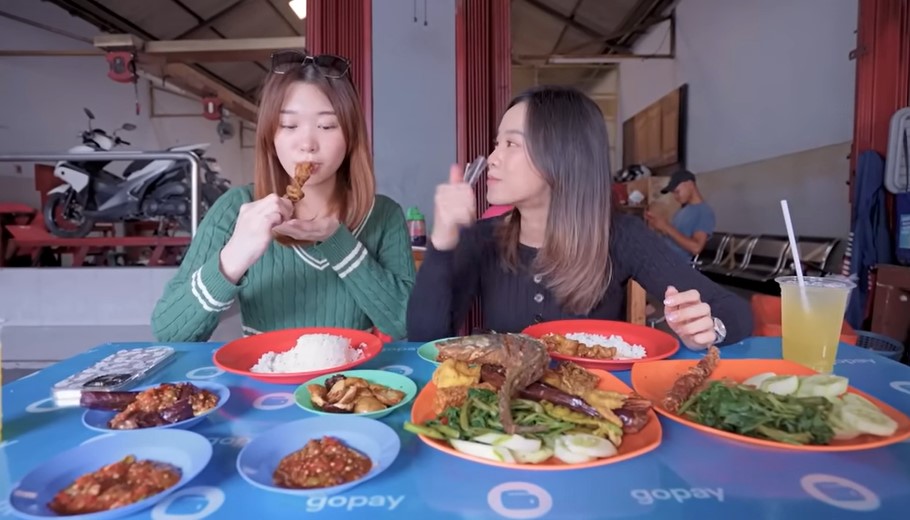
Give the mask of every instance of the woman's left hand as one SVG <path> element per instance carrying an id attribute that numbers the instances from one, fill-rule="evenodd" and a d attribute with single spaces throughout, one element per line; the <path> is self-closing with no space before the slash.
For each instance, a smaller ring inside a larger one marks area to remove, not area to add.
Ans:
<path id="1" fill-rule="evenodd" d="M 296 240 L 314 242 L 321 242 L 326 240 L 338 229 L 340 222 L 335 217 L 321 217 L 313 220 L 307 220 L 291 219 L 273 228 L 273 231 L 287 236 Z"/>
<path id="2" fill-rule="evenodd" d="M 681 341 L 689 348 L 695 350 L 703 350 L 714 344 L 717 338 L 714 321 L 711 312 L 710 305 L 701 301 L 700 295 L 697 290 L 691 290 L 680 293 L 674 286 L 668 286 L 665 295 L 665 317 L 670 328 L 679 336 Z"/>

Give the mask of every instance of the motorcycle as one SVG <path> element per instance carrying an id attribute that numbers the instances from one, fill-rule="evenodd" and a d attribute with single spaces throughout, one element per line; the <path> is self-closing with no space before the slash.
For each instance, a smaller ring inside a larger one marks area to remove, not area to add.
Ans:
<path id="1" fill-rule="evenodd" d="M 201 168 L 200 189 L 202 208 L 200 212 L 200 217 L 211 205 L 217 198 L 230 189 L 231 185 L 229 180 L 221 176 L 221 168 L 214 157 L 204 156 L 205 150 L 210 146 L 209 142 L 190 145 L 168 147 L 166 151 L 188 151 L 194 153 L 202 160 L 200 164 Z M 143 171 L 156 161 L 150 160 L 138 160 L 129 164 L 122 174 L 124 178 L 129 178 L 138 171 Z M 189 180 L 190 172 L 189 165 L 184 161 L 179 161 L 176 166 L 184 170 L 185 177 Z"/>
<path id="2" fill-rule="evenodd" d="M 105 170 L 110 161 L 92 160 L 91 153 L 109 151 L 118 146 L 131 144 L 117 135 L 120 130 L 130 131 L 135 129 L 135 125 L 125 124 L 111 134 L 100 128 L 93 128 L 94 113 L 84 108 L 89 128 L 81 134 L 83 144 L 69 149 L 70 153 L 86 153 L 85 161 L 62 161 L 55 164 L 54 175 L 65 183 L 49 191 L 43 210 L 46 227 L 54 235 L 70 238 L 80 238 L 86 236 L 97 222 L 112 222 L 138 220 L 158 220 L 163 224 L 174 219 L 182 229 L 190 230 L 190 206 L 189 167 L 185 161 L 167 160 L 138 160 L 128 164 L 121 177 Z M 202 205 L 200 217 L 229 186 L 229 182 L 220 177 L 209 160 L 201 160 L 204 177 L 200 182 Z M 187 151 L 201 156 L 208 144 L 170 147 L 167 151 Z"/>

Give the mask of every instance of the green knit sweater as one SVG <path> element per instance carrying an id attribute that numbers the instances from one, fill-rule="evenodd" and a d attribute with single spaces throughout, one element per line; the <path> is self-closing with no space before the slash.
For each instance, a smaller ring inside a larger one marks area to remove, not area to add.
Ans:
<path id="1" fill-rule="evenodd" d="M 252 185 L 234 187 L 220 197 L 201 221 L 194 239 L 175 276 L 167 285 L 153 312 L 152 325 L 155 336 L 162 342 L 207 341 L 218 324 L 220 314 L 239 300 L 244 335 L 287 328 L 315 326 L 340 327 L 367 330 L 374 327 L 398 340 L 406 334 L 405 319 L 407 302 L 415 279 L 415 267 L 403 212 L 400 206 L 388 197 L 377 195 L 365 221 L 353 232 L 343 225 L 325 241 L 307 248 L 282 246 L 275 241 L 235 286 L 219 271 L 220 252 L 232 234 L 240 206 L 252 200 Z"/>

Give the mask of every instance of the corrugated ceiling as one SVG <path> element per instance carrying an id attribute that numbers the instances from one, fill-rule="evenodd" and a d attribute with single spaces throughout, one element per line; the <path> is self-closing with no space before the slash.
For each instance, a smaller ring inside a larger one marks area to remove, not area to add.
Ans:
<path id="1" fill-rule="evenodd" d="M 305 23 L 297 18 L 285 0 L 45 0 L 53 3 L 107 32 L 131 33 L 146 40 L 199 39 L 304 36 Z M 672 0 L 513 0 L 512 7 L 513 56 L 540 56 L 556 54 L 594 55 L 612 52 L 626 52 L 648 24 L 673 4 Z M 267 69 L 267 64 L 258 62 L 220 62 L 193 64 L 239 94 L 252 101 Z"/>

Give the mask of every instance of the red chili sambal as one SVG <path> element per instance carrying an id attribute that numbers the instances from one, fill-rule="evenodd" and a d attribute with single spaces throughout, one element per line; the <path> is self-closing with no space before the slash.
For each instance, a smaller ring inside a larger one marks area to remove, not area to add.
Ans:
<path id="1" fill-rule="evenodd" d="M 68 486 L 57 494 L 47 506 L 59 515 L 75 515 L 105 511 L 128 505 L 155 495 L 177 484 L 181 477 L 181 470 L 171 465 L 149 460 L 138 460 L 133 456 L 127 456 L 121 460 L 103 467 L 97 471 L 80 476 Z"/>
<path id="2" fill-rule="evenodd" d="M 288 455 L 281 460 L 273 475 L 274 483 L 280 487 L 298 489 L 322 488 L 340 485 L 359 479 L 368 473 L 372 467 L 372 461 L 361 453 L 346 446 L 339 439 L 327 436 L 320 439 L 310 440 L 303 448 Z"/>

